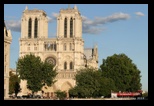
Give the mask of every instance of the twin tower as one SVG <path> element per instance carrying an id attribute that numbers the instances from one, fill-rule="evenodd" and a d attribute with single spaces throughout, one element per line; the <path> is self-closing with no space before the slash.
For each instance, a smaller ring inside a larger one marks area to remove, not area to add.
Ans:
<path id="1" fill-rule="evenodd" d="M 57 29 L 56 38 L 48 38 L 48 30 L 52 30 L 48 28 L 48 18 L 46 13 L 42 10 L 36 10 L 38 9 L 29 10 L 27 6 L 23 12 L 23 14 L 21 20 L 21 29 L 20 48 L 19 57 L 21 57 L 27 54 L 31 53 L 35 55 L 40 57 L 42 61 L 47 61 L 55 65 L 55 67 L 58 73 L 57 77 L 56 75 L 57 82 L 51 87 L 44 86 L 42 89 L 45 93 L 47 97 L 51 97 L 54 96 L 54 92 L 57 90 L 67 91 L 71 88 L 75 86 L 76 82 L 75 83 L 74 77 L 76 73 L 76 71 L 87 66 L 91 66 L 95 68 L 98 68 L 98 51 L 96 46 L 93 48 L 84 49 L 84 41 L 82 38 L 82 18 L 80 13 L 77 7 L 75 5 L 74 8 L 61 9 L 60 12 L 57 17 Z M 26 85 L 26 81 L 21 81 L 22 95 L 31 92 L 27 89 Z"/>

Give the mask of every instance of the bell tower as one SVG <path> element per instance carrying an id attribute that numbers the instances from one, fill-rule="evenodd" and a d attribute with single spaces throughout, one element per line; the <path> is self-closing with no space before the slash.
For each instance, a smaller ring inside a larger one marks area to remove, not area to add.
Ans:
<path id="1" fill-rule="evenodd" d="M 21 38 L 35 39 L 38 38 L 47 38 L 48 36 L 48 19 L 46 13 L 42 10 L 32 9 L 34 10 L 28 10 L 28 8 L 26 5 L 25 11 L 24 9 L 21 21 Z"/>
<path id="2" fill-rule="evenodd" d="M 23 56 L 27 54 L 32 53 L 41 57 L 42 60 L 43 58 L 41 52 L 45 51 L 44 50 L 44 39 L 47 39 L 48 37 L 48 19 L 46 13 L 42 10 L 35 9 L 29 10 L 27 6 L 26 6 L 24 11 L 23 12 L 21 20 L 21 38 L 19 40 L 20 44 L 20 48 L 19 57 Z"/>
<path id="3" fill-rule="evenodd" d="M 75 4 L 74 8 L 70 8 L 68 5 L 68 8 L 64 10 L 65 9 L 61 9 L 60 12 L 59 16 L 57 18 L 57 37 L 62 38 L 81 38 L 82 36 L 82 18 L 80 12 L 78 10 L 76 5 Z"/>
<path id="4" fill-rule="evenodd" d="M 82 38 L 82 18 L 80 13 L 76 6 L 73 7 L 75 8 L 71 8 L 69 5 L 68 8 L 64 9 L 61 9 L 59 14 L 57 18 L 57 37 L 59 45 L 58 44 L 59 52 L 59 56 L 60 58 L 63 54 L 64 55 L 63 59 L 61 58 L 58 59 L 59 63 L 62 62 L 61 64 L 65 64 L 61 67 L 59 65 L 59 69 L 66 69 L 72 65 L 69 66 L 68 63 L 70 64 L 73 64 L 73 70 L 75 71 L 80 68 L 83 67 L 83 60 L 84 46 L 84 42 Z M 68 59 L 66 58 L 70 56 L 71 57 L 72 57 L 71 63 L 69 62 L 71 61 L 67 61 Z M 66 65 L 67 67 L 65 67 Z"/>

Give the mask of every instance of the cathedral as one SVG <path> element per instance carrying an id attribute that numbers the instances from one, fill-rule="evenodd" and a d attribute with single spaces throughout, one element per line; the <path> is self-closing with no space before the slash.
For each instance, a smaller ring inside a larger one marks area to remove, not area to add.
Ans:
<path id="1" fill-rule="evenodd" d="M 9 98 L 9 77 L 10 63 L 10 45 L 12 41 L 12 37 L 11 32 L 9 29 L 8 31 L 5 25 L 5 21 L 4 23 L 4 98 Z"/>
<path id="2" fill-rule="evenodd" d="M 54 83 L 52 87 L 45 86 L 41 89 L 47 97 L 53 97 L 56 90 L 59 90 L 68 92 L 68 90 L 76 85 L 76 81 L 74 79 L 77 70 L 81 68 L 87 67 L 91 67 L 98 68 L 98 50 L 96 45 L 92 48 L 84 48 L 84 41 L 82 37 L 82 18 L 80 13 L 76 5 L 72 8 L 69 7 L 65 9 L 61 9 L 57 17 L 57 28 L 56 37 L 54 38 L 48 38 L 48 30 L 52 30 L 48 28 L 48 20 L 46 12 L 42 10 L 35 9 L 29 10 L 27 6 L 23 12 L 21 19 L 21 36 L 19 40 L 19 58 L 27 54 L 31 53 L 35 55 L 40 57 L 42 61 L 47 61 L 55 65 L 56 71 L 57 69 L 58 74 L 56 77 L 56 83 Z M 21 93 L 23 95 L 28 93 L 31 92 L 27 89 L 25 80 L 21 80 L 21 84 L 20 85 L 22 90 Z"/>

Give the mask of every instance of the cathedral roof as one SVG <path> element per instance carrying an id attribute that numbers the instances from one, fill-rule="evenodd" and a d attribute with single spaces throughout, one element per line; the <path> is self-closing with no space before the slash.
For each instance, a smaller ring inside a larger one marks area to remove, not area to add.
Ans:
<path id="1" fill-rule="evenodd" d="M 45 11 L 44 10 L 40 10 L 36 9 L 28 10 L 28 6 L 24 11 L 24 13 L 33 13 L 31 14 L 38 13 L 43 13 L 43 15 L 47 16 Z"/>

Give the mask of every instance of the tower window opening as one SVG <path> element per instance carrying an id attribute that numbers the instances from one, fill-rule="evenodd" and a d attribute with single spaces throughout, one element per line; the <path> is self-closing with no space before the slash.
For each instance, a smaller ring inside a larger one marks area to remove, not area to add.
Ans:
<path id="1" fill-rule="evenodd" d="M 31 34 L 32 24 L 32 19 L 30 18 L 28 22 L 28 38 L 31 38 Z"/>
<path id="2" fill-rule="evenodd" d="M 38 29 L 37 31 L 38 27 L 38 21 L 36 17 L 35 21 L 34 32 L 34 38 L 38 38 L 37 37 L 38 32 L 37 34 Z"/>
<path id="3" fill-rule="evenodd" d="M 68 37 L 67 36 L 67 18 L 65 18 L 64 23 L 64 38 Z"/>
<path id="4" fill-rule="evenodd" d="M 67 62 L 64 62 L 64 68 L 66 71 L 67 67 Z"/>
<path id="5" fill-rule="evenodd" d="M 70 62 L 70 69 L 73 69 L 73 62 Z"/>
<path id="6" fill-rule="evenodd" d="M 73 19 L 71 17 L 70 22 L 70 38 L 74 37 L 73 36 Z"/>

